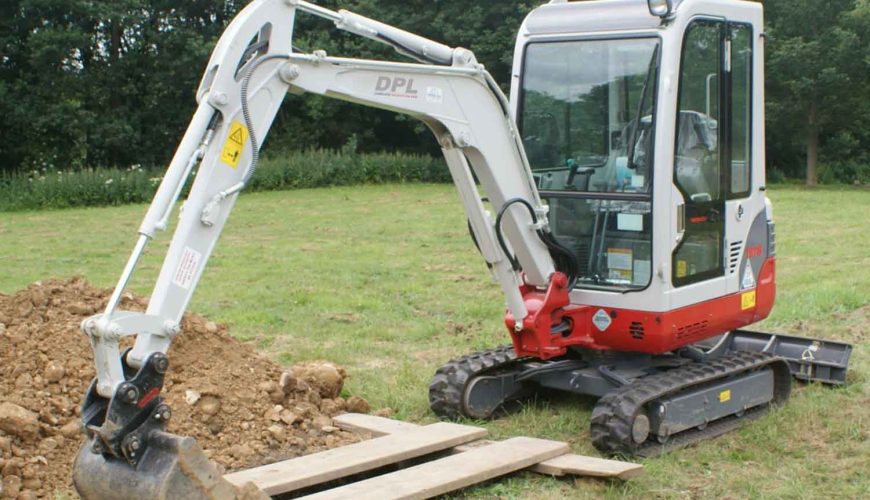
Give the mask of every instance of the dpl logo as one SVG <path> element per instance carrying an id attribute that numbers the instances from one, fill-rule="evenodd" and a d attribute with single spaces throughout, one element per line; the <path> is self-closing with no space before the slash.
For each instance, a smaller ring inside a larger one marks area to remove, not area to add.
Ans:
<path id="1" fill-rule="evenodd" d="M 414 99 L 418 98 L 418 92 L 414 87 L 414 79 L 410 78 L 396 77 L 392 78 L 390 77 L 382 76 L 378 78 L 375 90 L 375 95 L 397 97 L 413 98 Z"/>

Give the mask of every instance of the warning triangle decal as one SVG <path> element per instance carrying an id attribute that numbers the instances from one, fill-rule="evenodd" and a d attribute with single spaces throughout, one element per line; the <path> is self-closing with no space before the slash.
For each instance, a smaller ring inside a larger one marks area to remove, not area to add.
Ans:
<path id="1" fill-rule="evenodd" d="M 746 266 L 742 281 L 742 289 L 747 289 L 755 287 L 756 283 L 754 275 L 754 270 L 751 261 L 749 261 Z"/>

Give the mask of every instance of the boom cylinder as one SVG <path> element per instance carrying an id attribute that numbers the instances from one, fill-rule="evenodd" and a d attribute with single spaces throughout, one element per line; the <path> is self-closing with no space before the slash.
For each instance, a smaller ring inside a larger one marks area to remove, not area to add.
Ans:
<path id="1" fill-rule="evenodd" d="M 449 66 L 453 64 L 454 49 L 442 44 L 351 12 L 343 10 L 339 12 L 342 19 L 336 22 L 336 26 L 340 29 L 393 46 L 398 52 L 423 61 Z"/>
<path id="2" fill-rule="evenodd" d="M 206 134 L 215 112 L 214 108 L 204 100 L 200 104 L 172 160 L 156 193 L 151 205 L 139 230 L 139 234 L 152 238 L 157 230 L 162 230 L 166 228 L 161 226 L 161 222 L 166 220 L 166 215 L 172 208 L 180 191 L 179 186 L 185 181 L 185 177 L 190 171 L 188 166 Z"/>
<path id="3" fill-rule="evenodd" d="M 454 49 L 448 46 L 386 24 L 346 10 L 336 12 L 304 1 L 292 0 L 289 2 L 298 9 L 334 22 L 337 28 L 392 46 L 400 53 L 425 62 L 449 66 L 453 64 Z"/>

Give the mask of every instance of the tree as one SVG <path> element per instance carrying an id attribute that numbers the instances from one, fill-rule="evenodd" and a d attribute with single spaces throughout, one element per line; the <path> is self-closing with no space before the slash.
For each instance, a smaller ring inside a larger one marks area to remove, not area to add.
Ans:
<path id="1" fill-rule="evenodd" d="M 828 0 L 824 2 L 809 0 L 768 0 L 765 4 L 768 21 L 768 63 L 767 72 L 768 86 L 769 134 L 773 141 L 774 160 L 789 161 L 795 159 L 788 151 L 801 143 L 805 149 L 807 185 L 815 185 L 818 181 L 819 158 L 826 141 L 863 123 L 861 133 L 866 141 L 867 86 L 867 66 L 870 61 L 866 27 L 859 12 L 867 11 L 868 0 Z M 843 153 L 834 150 L 828 153 L 837 159 Z M 775 158 L 778 153 L 785 157 Z"/>
<path id="2" fill-rule="evenodd" d="M 194 94 L 213 46 L 232 17 L 248 2 L 244 0 L 3 0 L 0 7 L 0 169 L 162 165 L 171 157 L 195 107 Z M 807 163 L 807 180 L 867 181 L 870 170 L 870 0 L 766 0 L 768 25 L 768 155 L 771 165 L 791 176 L 804 175 L 801 163 Z M 509 87 L 515 37 L 524 16 L 545 0 L 426 0 L 316 0 L 330 9 L 345 8 L 450 45 L 471 48 L 505 90 Z M 291 149 L 359 147 L 361 151 L 396 150 L 438 154 L 438 146 L 424 126 L 408 117 L 325 98 L 288 96 L 267 144 L 270 153 Z M 408 61 L 387 46 L 335 30 L 331 23 L 305 14 L 298 15 L 295 45 L 304 50 L 324 49 L 334 55 Z"/>
<path id="3" fill-rule="evenodd" d="M 162 163 L 171 155 L 195 105 L 193 92 L 216 39 L 243 2 L 228 0 L 205 0 L 179 3 L 166 0 L 6 0 L 0 7 L 0 126 L 5 138 L 0 144 L 2 168 L 56 169 Z"/>

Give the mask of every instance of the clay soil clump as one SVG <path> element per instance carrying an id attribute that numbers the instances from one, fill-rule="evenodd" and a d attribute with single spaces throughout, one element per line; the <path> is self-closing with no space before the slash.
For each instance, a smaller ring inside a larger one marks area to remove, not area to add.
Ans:
<path id="1" fill-rule="evenodd" d="M 168 431 L 193 437 L 223 472 L 246 468 L 356 442 L 362 437 L 336 429 L 331 417 L 348 410 L 348 401 L 341 396 L 346 371 L 329 362 L 309 362 L 286 370 L 230 336 L 225 327 L 189 313 L 182 322 L 183 333 L 176 338 L 169 352 L 170 366 L 163 393 L 174 414 Z M 82 320 L 104 308 L 111 291 L 94 288 L 81 279 L 40 281 L 13 295 L 0 295 L 0 490 L 0 498 L 52 498 L 58 495 L 75 496 L 71 481 L 71 466 L 83 438 L 79 428 L 80 402 L 95 374 L 89 342 L 79 329 Z M 121 308 L 142 312 L 148 302 L 143 298 L 125 295 Z M 349 398 L 354 412 L 369 407 L 356 396 Z"/>

